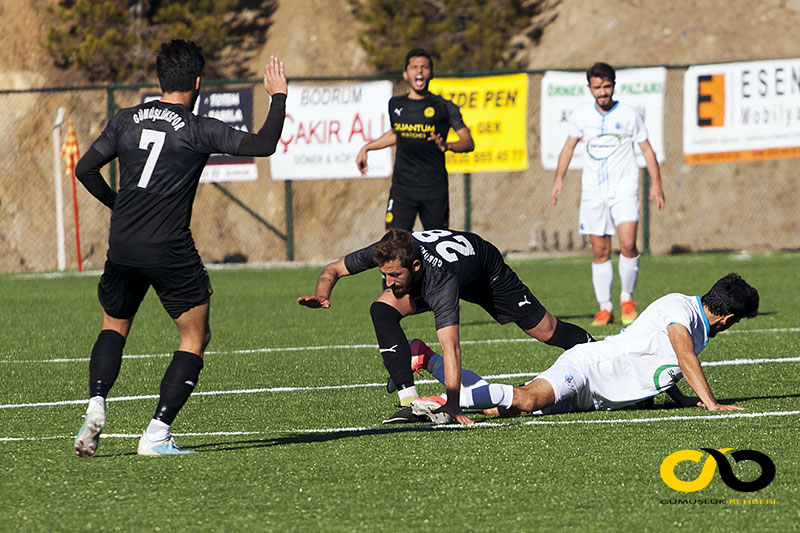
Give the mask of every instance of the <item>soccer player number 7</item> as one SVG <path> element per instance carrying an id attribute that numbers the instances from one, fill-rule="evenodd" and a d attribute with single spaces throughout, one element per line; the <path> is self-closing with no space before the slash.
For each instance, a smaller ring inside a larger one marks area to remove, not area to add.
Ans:
<path id="1" fill-rule="evenodd" d="M 147 188 L 157 161 L 163 147 L 166 135 L 165 132 L 147 129 L 143 129 L 140 137 L 139 148 L 143 150 L 151 149 L 138 182 L 138 188 Z"/>

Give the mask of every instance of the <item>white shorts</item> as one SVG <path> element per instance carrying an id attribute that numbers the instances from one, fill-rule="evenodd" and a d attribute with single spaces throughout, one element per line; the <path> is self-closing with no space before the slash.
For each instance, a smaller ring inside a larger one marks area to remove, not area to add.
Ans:
<path id="1" fill-rule="evenodd" d="M 555 405 L 542 409 L 539 414 L 556 414 L 580 411 L 595 411 L 594 404 L 585 374 L 579 368 L 558 362 L 537 376 L 536 379 L 545 379 L 553 389 L 555 397 Z"/>
<path id="2" fill-rule="evenodd" d="M 624 222 L 639 222 L 639 209 L 638 190 L 631 193 L 620 195 L 611 198 L 603 197 L 599 195 L 588 197 L 582 195 L 579 212 L 579 234 L 603 236 L 615 234 L 615 227 Z"/>

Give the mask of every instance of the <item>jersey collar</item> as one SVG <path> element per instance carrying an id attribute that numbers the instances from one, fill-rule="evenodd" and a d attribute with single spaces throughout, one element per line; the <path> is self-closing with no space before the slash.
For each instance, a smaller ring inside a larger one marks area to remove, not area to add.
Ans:
<path id="1" fill-rule="evenodd" d="M 707 336 L 710 332 L 710 325 L 700 298 L 699 296 L 695 296 L 695 298 L 699 307 L 701 316 L 702 317 L 705 329 Z"/>
<path id="2" fill-rule="evenodd" d="M 619 101 L 616 101 L 614 105 L 607 112 L 603 113 L 599 108 L 596 102 L 594 104 L 594 108 L 597 113 L 603 117 L 607 116 L 617 108 L 619 104 Z"/>

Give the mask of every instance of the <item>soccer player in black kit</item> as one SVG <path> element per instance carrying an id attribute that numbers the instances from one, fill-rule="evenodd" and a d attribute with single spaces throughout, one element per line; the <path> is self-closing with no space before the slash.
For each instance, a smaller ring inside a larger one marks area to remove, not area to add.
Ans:
<path id="1" fill-rule="evenodd" d="M 201 48 L 191 41 L 175 40 L 162 44 L 156 63 L 161 99 L 118 111 L 76 166 L 77 177 L 90 193 L 111 209 L 108 256 L 97 290 L 102 309 L 102 328 L 92 349 L 89 367 L 89 404 L 83 424 L 74 441 L 76 455 L 88 458 L 96 453 L 100 434 L 106 423 L 106 398 L 118 375 L 124 347 L 134 316 L 151 285 L 178 329 L 181 341 L 161 381 L 159 401 L 153 418 L 138 442 L 139 455 L 164 455 L 194 453 L 178 447 L 170 433 L 171 424 L 197 384 L 205 349 L 210 339 L 209 307 L 212 290 L 207 273 L 196 249 L 190 229 L 192 206 L 203 168 L 212 153 L 267 157 L 275 152 L 284 122 L 287 87 L 283 63 L 273 56 L 265 66 L 264 85 L 271 98 L 269 114 L 258 134 L 239 131 L 214 118 L 198 117 L 192 113 L 199 92 L 204 61 Z M 109 187 L 99 170 L 117 157 L 119 161 L 120 177 L 119 193 Z"/>
<path id="2" fill-rule="evenodd" d="M 433 60 L 425 50 L 417 48 L 410 51 L 406 57 L 403 77 L 409 85 L 408 95 L 391 97 L 388 108 L 392 128 L 377 139 L 364 145 L 357 155 L 356 164 L 363 175 L 367 173 L 367 152 L 397 145 L 392 180 L 385 218 L 385 227 L 412 230 L 418 213 L 424 229 L 441 229 L 449 227 L 449 210 L 448 177 L 445 165 L 445 151 L 470 152 L 475 148 L 469 128 L 464 124 L 459 107 L 449 100 L 429 92 L 428 87 L 433 75 Z M 451 127 L 460 139 L 453 142 L 445 142 Z"/>
<path id="3" fill-rule="evenodd" d="M 547 311 L 505 262 L 497 247 L 473 233 L 439 229 L 410 233 L 404 230 L 391 229 L 379 241 L 327 265 L 319 276 L 314 296 L 297 298 L 298 303 L 311 308 L 329 308 L 332 290 L 339 278 L 377 267 L 384 277 L 387 288 L 371 306 L 370 311 L 384 365 L 398 390 L 401 405 L 408 405 L 417 397 L 411 366 L 411 349 L 399 321 L 404 317 L 429 310 L 434 312 L 435 325 L 444 360 L 447 403 L 440 409 L 462 424 L 473 423 L 463 413 L 459 405 L 461 378 L 461 356 L 459 330 L 460 299 L 480 305 L 500 324 L 515 322 L 526 334 L 547 344 L 567 349 L 575 345 L 594 340 L 587 332 L 576 325 L 558 320 Z"/>

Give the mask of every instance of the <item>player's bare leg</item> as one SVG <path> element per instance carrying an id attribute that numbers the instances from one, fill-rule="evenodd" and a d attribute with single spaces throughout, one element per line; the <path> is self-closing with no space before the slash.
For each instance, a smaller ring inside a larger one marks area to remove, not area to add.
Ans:
<path id="1" fill-rule="evenodd" d="M 514 387 L 512 405 L 510 408 L 497 407 L 483 410 L 484 414 L 491 416 L 511 417 L 540 410 L 555 404 L 555 394 L 552 387 L 549 382 L 543 379 L 535 379 L 522 387 Z"/>
<path id="2" fill-rule="evenodd" d="M 159 402 L 154 416 L 140 440 L 138 450 L 139 455 L 171 455 L 193 453 L 182 449 L 177 445 L 171 435 L 171 424 L 193 391 L 197 383 L 200 371 L 203 366 L 203 355 L 211 336 L 209 324 L 209 301 L 186 311 L 174 320 L 180 335 L 180 345 L 165 373 L 161 383 Z"/>

